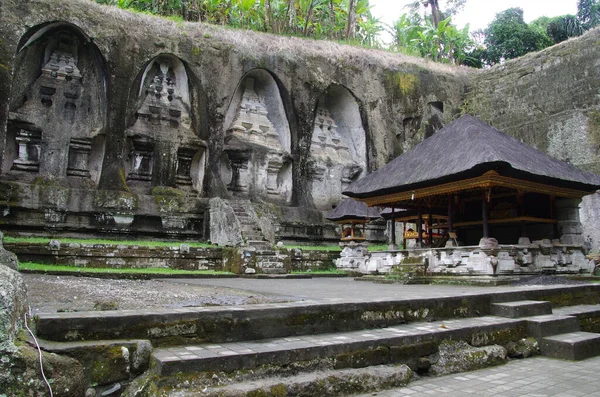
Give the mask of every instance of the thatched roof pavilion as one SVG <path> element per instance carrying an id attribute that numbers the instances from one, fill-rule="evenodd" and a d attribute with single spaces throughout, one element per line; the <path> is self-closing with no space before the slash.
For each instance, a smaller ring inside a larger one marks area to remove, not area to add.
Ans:
<path id="1" fill-rule="evenodd" d="M 465 115 L 451 123 L 409 151 L 401 155 L 383 167 L 350 185 L 344 194 L 373 206 L 382 206 L 399 208 L 426 209 L 431 213 L 446 209 L 448 213 L 448 231 L 456 227 L 467 228 L 483 224 L 483 237 L 489 237 L 488 224 L 523 224 L 556 223 L 555 198 L 579 199 L 600 189 L 600 176 L 583 171 L 565 162 L 558 160 L 503 133 L 473 116 Z M 481 210 L 473 210 L 478 201 L 481 206 Z M 456 215 L 458 222 L 454 223 L 452 215 Z"/>
<path id="2" fill-rule="evenodd" d="M 379 210 L 375 208 L 369 207 L 363 202 L 352 199 L 344 199 L 338 206 L 328 213 L 327 219 L 342 225 L 342 240 L 364 240 L 364 228 L 365 224 L 372 220 L 380 218 Z M 356 225 L 362 225 L 362 230 L 360 237 L 356 230 Z M 350 228 L 344 228 L 343 225 L 350 225 Z"/>

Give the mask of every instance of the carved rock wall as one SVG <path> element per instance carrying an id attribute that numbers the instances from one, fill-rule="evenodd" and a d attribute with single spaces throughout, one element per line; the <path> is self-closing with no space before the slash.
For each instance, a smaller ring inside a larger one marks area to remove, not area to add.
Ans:
<path id="1" fill-rule="evenodd" d="M 140 106 L 138 99 L 143 72 L 150 61 L 164 53 L 180 59 L 189 77 L 190 113 L 196 135 L 207 142 L 206 194 L 227 196 L 227 190 L 219 171 L 219 159 L 223 151 L 225 133 L 228 127 L 225 123 L 227 111 L 239 84 L 248 73 L 257 69 L 265 70 L 274 77 L 284 110 L 283 117 L 288 124 L 290 132 L 289 143 L 293 166 L 293 203 L 308 203 L 309 197 L 305 189 L 307 176 L 306 162 L 319 98 L 332 83 L 343 86 L 355 96 L 366 137 L 368 168 L 372 169 L 385 163 L 393 156 L 396 131 L 402 130 L 402 120 L 407 117 L 422 117 L 427 111 L 429 102 L 440 101 L 447 104 L 447 109 L 454 109 L 460 102 L 465 72 L 403 56 L 342 46 L 330 43 L 271 36 L 252 32 L 232 31 L 206 25 L 184 23 L 179 25 L 162 19 L 131 14 L 114 8 L 101 6 L 81 0 L 66 2 L 44 0 L 33 2 L 4 1 L 2 14 L 3 40 L 0 44 L 2 71 L 0 75 L 2 118 L 5 124 L 7 101 L 13 109 L 22 98 L 23 84 L 16 69 L 20 55 L 15 57 L 24 37 L 31 39 L 39 27 L 49 21 L 61 21 L 72 24 L 82 31 L 98 49 L 104 68 L 107 113 L 101 121 L 105 124 L 106 149 L 99 182 L 101 189 L 122 186 L 122 174 L 127 166 L 130 154 L 125 131 L 133 125 Z M 2 155 L 6 156 L 9 149 L 3 142 Z"/>
<path id="2" fill-rule="evenodd" d="M 566 41 L 537 53 L 533 53 L 490 69 L 473 74 L 463 110 L 474 115 L 525 142 L 555 157 L 596 173 L 600 172 L 600 74 L 598 52 L 600 40 L 600 30 L 596 29 L 579 38 Z M 584 238 L 590 237 L 595 250 L 600 249 L 600 233 L 597 226 L 600 218 L 600 208 L 596 204 L 599 199 L 597 194 L 583 198 L 580 213 Z"/>

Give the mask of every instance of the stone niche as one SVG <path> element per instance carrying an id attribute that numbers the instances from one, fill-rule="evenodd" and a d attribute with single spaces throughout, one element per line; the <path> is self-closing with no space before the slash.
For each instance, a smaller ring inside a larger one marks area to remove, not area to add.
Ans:
<path id="1" fill-rule="evenodd" d="M 22 44 L 16 56 L 16 65 L 12 88 L 7 136 L 6 154 L 2 168 L 2 173 L 24 182 L 31 182 L 37 178 L 61 180 L 66 185 L 74 187 L 85 187 L 94 186 L 100 178 L 104 153 L 104 133 L 106 110 L 105 82 L 102 59 L 96 46 L 76 26 L 58 22 L 30 29 L 21 40 Z"/>
<path id="2" fill-rule="evenodd" d="M 267 201 L 283 204 L 290 204 L 292 193 L 292 170 L 290 130 L 277 84 L 271 75 L 266 70 L 253 70 L 245 76 L 234 94 L 225 121 L 225 144 L 220 167 L 222 177 L 232 197 L 249 198 L 260 198 Z"/>
<path id="3" fill-rule="evenodd" d="M 329 210 L 343 199 L 341 192 L 351 183 L 358 179 L 366 173 L 366 135 L 363 127 L 358 104 L 352 94 L 346 88 L 339 86 L 331 86 L 319 101 L 310 148 L 309 167 L 309 183 L 314 205 L 320 210 Z"/>
<path id="4" fill-rule="evenodd" d="M 196 135 L 192 115 L 192 98 L 187 70 L 179 58 L 168 54 L 163 54 L 150 61 L 141 75 L 139 86 L 137 108 L 132 126 L 127 130 L 129 157 L 126 166 L 128 185 L 136 192 L 146 194 L 155 186 L 169 186 L 184 190 L 191 189 L 201 193 L 203 189 L 203 182 L 205 174 L 207 143 Z"/>

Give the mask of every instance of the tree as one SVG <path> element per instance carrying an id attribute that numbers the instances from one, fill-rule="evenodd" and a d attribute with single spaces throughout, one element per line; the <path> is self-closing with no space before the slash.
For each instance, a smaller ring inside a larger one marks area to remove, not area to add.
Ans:
<path id="1" fill-rule="evenodd" d="M 432 9 L 429 17 L 434 28 L 437 28 L 440 21 L 454 15 L 464 7 L 466 0 L 446 0 L 446 6 L 448 7 L 444 12 L 440 9 L 438 0 L 415 0 L 407 6 L 411 13 L 412 14 L 418 14 L 421 6 Z"/>
<path id="2" fill-rule="evenodd" d="M 435 28 L 430 20 L 425 20 L 414 14 L 410 16 L 404 13 L 394 26 L 394 43 L 397 50 L 413 55 L 417 55 L 440 62 L 446 63 L 463 64 L 467 59 L 467 49 L 473 44 L 469 36 L 469 29 L 468 25 L 460 30 L 451 24 L 451 18 L 447 18 L 439 22 Z"/>
<path id="3" fill-rule="evenodd" d="M 571 37 L 579 36 L 584 33 L 584 28 L 577 17 L 573 15 L 564 15 L 549 19 L 546 30 L 548 35 L 556 44 L 566 40 Z"/>
<path id="4" fill-rule="evenodd" d="M 553 44 L 551 39 L 544 33 L 535 28 L 525 23 L 523 17 L 523 10 L 520 8 L 511 8 L 497 14 L 495 18 L 484 31 L 485 35 L 484 44 L 486 48 L 484 61 L 488 64 L 495 64 L 507 59 L 512 59 L 523 55 L 527 53 L 540 50 Z"/>
<path id="5" fill-rule="evenodd" d="M 582 26 L 583 26 L 584 30 L 588 30 L 599 25 L 600 25 L 600 4 L 598 0 L 579 0 L 577 7 L 578 11 L 577 13 L 577 17 Z"/>

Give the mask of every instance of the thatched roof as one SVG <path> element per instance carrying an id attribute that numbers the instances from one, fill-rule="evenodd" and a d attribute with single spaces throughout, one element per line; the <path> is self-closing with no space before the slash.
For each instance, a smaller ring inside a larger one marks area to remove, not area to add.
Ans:
<path id="1" fill-rule="evenodd" d="M 336 222 L 347 220 L 370 220 L 380 218 L 379 210 L 373 207 L 368 207 L 365 203 L 357 201 L 353 199 L 344 199 L 337 207 L 328 213 L 327 219 Z"/>
<path id="2" fill-rule="evenodd" d="M 556 159 L 505 134 L 475 117 L 469 115 L 465 115 L 451 123 L 409 151 L 401 155 L 383 167 L 353 183 L 343 193 L 349 197 L 365 198 L 401 192 L 482 175 L 485 171 L 494 170 L 501 175 L 548 185 L 592 192 L 600 188 L 600 176 L 579 169 L 565 162 Z"/>

